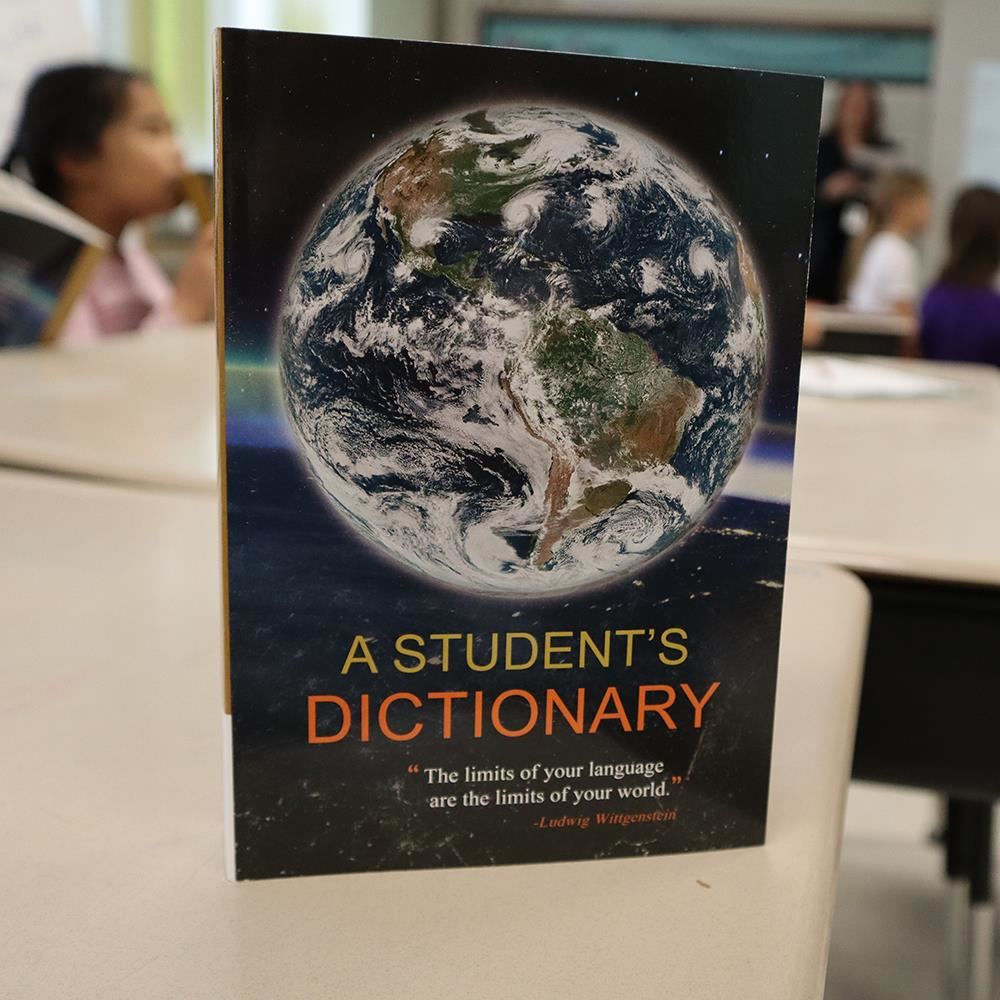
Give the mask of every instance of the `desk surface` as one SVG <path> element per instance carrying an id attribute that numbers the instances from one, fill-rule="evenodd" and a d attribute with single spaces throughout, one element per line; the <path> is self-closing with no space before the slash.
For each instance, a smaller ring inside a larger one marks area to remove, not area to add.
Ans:
<path id="1" fill-rule="evenodd" d="M 796 447 L 790 539 L 793 558 L 838 564 L 858 571 L 921 579 L 1000 585 L 1000 370 L 993 367 L 880 359 L 870 361 L 949 379 L 965 388 L 962 394 L 943 398 L 848 400 L 801 397 Z"/>
<path id="2" fill-rule="evenodd" d="M 234 884 L 223 880 L 217 519 L 212 496 L 140 490 L 0 471 L 0 518 L 5 534 L 0 622 L 0 757 L 5 763 L 3 837 L 0 870 L 7 919 L 0 941 L 0 996 L 60 997 L 65 1000 L 213 998 L 233 1000 L 363 997 L 629 997 L 704 1000 L 808 1000 L 821 998 L 833 889 L 867 618 L 867 595 L 856 579 L 835 569 L 796 567 L 788 582 L 779 682 L 768 845 L 760 848 L 662 858 L 485 869 L 358 875 Z"/>
<path id="3" fill-rule="evenodd" d="M 826 331 L 834 331 L 840 333 L 855 333 L 876 334 L 903 339 L 913 335 L 914 331 L 914 319 L 891 313 L 877 313 L 857 311 L 843 306 L 836 306 L 815 302 L 809 302 L 809 310 L 814 320 Z"/>
<path id="4" fill-rule="evenodd" d="M 88 477 L 192 489 L 214 490 L 217 477 L 217 373 L 215 338 L 210 326 L 113 338 L 78 348 L 15 349 L 0 351 L 0 464 Z"/>

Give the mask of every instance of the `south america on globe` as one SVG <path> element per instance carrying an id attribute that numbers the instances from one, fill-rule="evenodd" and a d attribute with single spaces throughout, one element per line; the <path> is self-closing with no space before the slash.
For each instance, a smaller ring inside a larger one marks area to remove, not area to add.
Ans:
<path id="1" fill-rule="evenodd" d="M 277 343 L 284 400 L 305 461 L 333 506 L 374 546 L 437 581 L 469 590 L 522 595 L 580 588 L 635 570 L 679 540 L 717 497 L 749 444 L 764 380 L 766 347 L 765 308 L 751 255 L 735 220 L 701 177 L 671 149 L 621 123 L 570 107 L 482 107 L 433 123 L 379 150 L 320 205 L 288 280 Z"/>

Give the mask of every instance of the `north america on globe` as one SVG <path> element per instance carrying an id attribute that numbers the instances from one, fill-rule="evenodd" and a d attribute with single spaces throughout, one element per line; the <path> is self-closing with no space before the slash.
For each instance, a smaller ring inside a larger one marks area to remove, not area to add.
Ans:
<path id="1" fill-rule="evenodd" d="M 580 109 L 500 105 L 439 120 L 378 151 L 324 201 L 291 269 L 276 338 L 284 402 L 304 458 L 333 507 L 373 546 L 437 581 L 473 591 L 529 595 L 590 586 L 633 572 L 674 544 L 704 515 L 741 459 L 751 436 L 765 376 L 766 314 L 753 260 L 736 221 L 701 177 L 669 148 L 633 128 Z"/>

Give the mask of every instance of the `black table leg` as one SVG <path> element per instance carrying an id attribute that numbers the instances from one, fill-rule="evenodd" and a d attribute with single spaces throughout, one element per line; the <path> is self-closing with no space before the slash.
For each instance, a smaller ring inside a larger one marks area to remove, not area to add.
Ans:
<path id="1" fill-rule="evenodd" d="M 954 798 L 948 799 L 948 817 L 945 841 L 946 853 L 946 872 L 949 882 L 948 965 L 950 996 L 955 1000 L 993 1000 L 992 991 L 995 915 L 993 897 L 992 833 L 993 827 L 993 803 L 989 801 Z"/>
<path id="2" fill-rule="evenodd" d="M 994 939 L 995 917 L 992 881 L 993 876 L 992 855 L 993 802 L 975 802 L 969 804 L 969 856 L 970 860 L 969 987 L 968 993 L 970 1000 L 993 1000 L 992 985 L 994 958 Z"/>
<path id="3" fill-rule="evenodd" d="M 971 874 L 969 804 L 966 800 L 949 797 L 947 801 L 947 821 L 944 833 L 946 874 L 948 881 L 947 973 L 948 996 L 952 1000 L 966 1000 L 968 992 L 969 929 L 970 886 Z"/>

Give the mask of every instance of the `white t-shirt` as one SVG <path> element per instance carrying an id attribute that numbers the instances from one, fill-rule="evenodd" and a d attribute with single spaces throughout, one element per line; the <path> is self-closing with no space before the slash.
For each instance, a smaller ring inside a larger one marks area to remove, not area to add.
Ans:
<path id="1" fill-rule="evenodd" d="M 909 242 L 895 232 L 883 231 L 876 234 L 868 244 L 861 258 L 857 272 L 848 291 L 848 304 L 850 308 L 867 312 L 892 312 L 900 302 L 916 306 L 919 290 L 919 261 L 915 250 Z"/>

